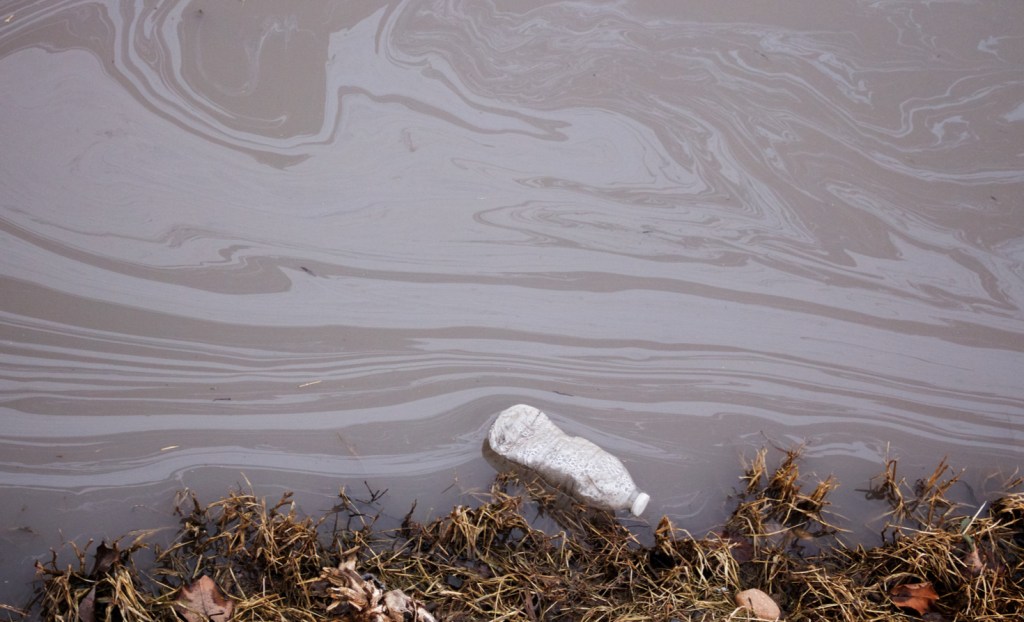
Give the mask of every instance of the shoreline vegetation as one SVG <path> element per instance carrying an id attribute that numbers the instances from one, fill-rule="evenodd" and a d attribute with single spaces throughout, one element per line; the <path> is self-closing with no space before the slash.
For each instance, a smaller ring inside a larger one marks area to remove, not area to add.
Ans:
<path id="1" fill-rule="evenodd" d="M 287 494 L 275 503 L 240 490 L 206 506 L 187 491 L 178 497 L 179 532 L 167 547 L 146 542 L 146 534 L 74 550 L 76 562 L 61 567 L 56 551 L 47 562 L 37 562 L 39 586 L 28 612 L 5 604 L 1 608 L 10 619 L 33 618 L 71 622 L 184 620 L 190 622 L 249 620 L 384 622 L 496 620 L 641 620 L 692 621 L 776 619 L 865 621 L 906 620 L 948 621 L 1024 619 L 1024 477 L 1006 481 L 1001 498 L 979 508 L 963 508 L 946 498 L 959 476 L 943 460 L 929 478 L 908 482 L 899 477 L 896 459 L 887 460 L 882 473 L 871 481 L 868 496 L 884 503 L 889 513 L 878 546 L 848 545 L 828 509 L 828 495 L 839 484 L 833 476 L 811 482 L 799 474 L 799 449 L 783 451 L 773 467 L 764 448 L 743 467 L 733 512 L 720 530 L 697 538 L 663 517 L 655 529 L 652 545 L 644 545 L 610 513 L 566 503 L 563 495 L 518 472 L 501 473 L 476 507 L 457 506 L 447 515 L 424 524 L 412 520 L 413 509 L 396 530 L 377 530 L 376 493 L 359 502 L 342 490 L 335 510 L 321 517 L 304 516 Z M 541 516 L 556 529 L 537 529 L 529 515 Z"/>

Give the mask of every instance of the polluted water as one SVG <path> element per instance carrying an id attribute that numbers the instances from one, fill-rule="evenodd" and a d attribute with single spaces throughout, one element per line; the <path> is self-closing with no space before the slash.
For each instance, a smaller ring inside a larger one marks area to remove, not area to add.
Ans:
<path id="1" fill-rule="evenodd" d="M 426 525 L 489 492 L 495 473 L 483 450 L 496 413 L 523 402 L 550 414 L 566 434 L 587 439 L 622 461 L 650 500 L 642 516 L 616 515 L 643 543 L 653 543 L 661 516 L 699 536 L 718 529 L 731 515 L 745 468 L 761 447 L 801 448 L 800 476 L 841 482 L 828 496 L 850 542 L 878 543 L 888 505 L 866 491 L 890 458 L 899 460 L 899 479 L 927 482 L 941 456 L 961 478 L 945 492 L 970 515 L 993 504 L 1024 459 L 1024 77 L 1024 2 L 856 2 L 712 0 L 543 1 L 9 0 L 0 6 L 0 604 L 30 600 L 37 562 L 56 549 L 63 567 L 75 557 L 70 547 L 141 531 L 164 543 L 176 534 L 175 498 L 186 490 L 206 505 L 239 488 L 276 500 L 286 491 L 311 516 L 334 508 L 340 486 L 381 512 L 377 527 L 398 528 L 415 500 L 414 520 Z"/>

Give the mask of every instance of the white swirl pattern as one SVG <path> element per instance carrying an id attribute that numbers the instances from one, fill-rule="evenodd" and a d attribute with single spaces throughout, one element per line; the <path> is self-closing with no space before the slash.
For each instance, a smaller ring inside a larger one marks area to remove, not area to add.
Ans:
<path id="1" fill-rule="evenodd" d="M 696 532 L 720 521 L 741 454 L 761 445 L 807 442 L 807 468 L 840 475 L 839 508 L 856 522 L 868 517 L 855 492 L 892 451 L 914 477 L 944 455 L 969 470 L 967 500 L 980 500 L 998 477 L 1021 465 L 1024 436 L 1024 50 L 1021 3 L 875 2 L 435 2 L 42 0 L 10 3 L 0 18 L 0 422 L 0 486 L 5 591 L 21 594 L 32 557 L 63 537 L 112 536 L 136 526 L 171 524 L 163 508 L 181 486 L 217 495 L 244 476 L 259 490 L 296 489 L 314 508 L 326 505 L 339 484 L 391 488 L 389 512 L 401 515 L 415 496 L 426 509 L 466 500 L 462 492 L 486 486 L 493 472 L 480 450 L 490 418 L 512 402 L 535 403 L 564 425 L 621 455 L 652 496 L 649 515 L 672 514 Z"/>

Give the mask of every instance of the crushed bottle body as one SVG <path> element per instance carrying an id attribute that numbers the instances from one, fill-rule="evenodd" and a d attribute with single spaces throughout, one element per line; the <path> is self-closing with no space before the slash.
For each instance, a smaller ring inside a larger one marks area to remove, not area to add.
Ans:
<path id="1" fill-rule="evenodd" d="M 635 515 L 641 515 L 650 497 L 645 493 L 641 492 L 620 460 L 587 439 L 568 435 L 558 427 L 540 410 L 524 404 L 519 404 L 502 411 L 490 429 L 488 440 L 492 449 L 507 459 L 533 470 L 546 481 L 589 505 L 608 510 L 628 509 Z"/>

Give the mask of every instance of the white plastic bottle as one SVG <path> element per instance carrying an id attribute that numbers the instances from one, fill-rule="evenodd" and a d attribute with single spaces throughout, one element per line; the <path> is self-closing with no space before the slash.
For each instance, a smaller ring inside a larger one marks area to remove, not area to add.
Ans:
<path id="1" fill-rule="evenodd" d="M 551 485 L 557 486 L 578 499 L 595 507 L 610 510 L 628 509 L 638 517 L 647 506 L 649 495 L 640 491 L 621 461 L 593 443 L 580 437 L 567 435 L 550 420 L 545 413 L 529 405 L 519 404 L 502 411 L 490 429 L 489 444 L 494 451 L 509 460 L 532 469 Z"/>

